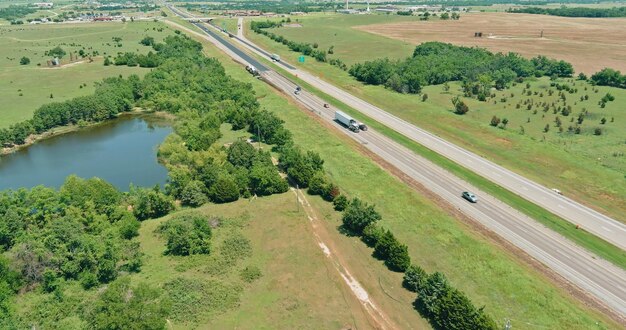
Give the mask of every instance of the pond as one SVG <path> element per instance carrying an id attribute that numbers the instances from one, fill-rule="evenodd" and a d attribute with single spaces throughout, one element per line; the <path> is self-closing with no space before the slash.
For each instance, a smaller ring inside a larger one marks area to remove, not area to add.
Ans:
<path id="1" fill-rule="evenodd" d="M 0 190 L 24 187 L 29 188 L 39 185 L 59 188 L 67 176 L 73 174 L 84 178 L 99 177 L 109 182 L 122 191 L 127 191 L 131 183 L 137 186 L 151 186 L 165 183 L 167 176 L 167 169 L 157 162 L 157 147 L 172 130 L 170 123 L 150 115 L 134 115 L 122 117 L 91 127 L 45 139 L 14 153 L 0 157 Z"/>

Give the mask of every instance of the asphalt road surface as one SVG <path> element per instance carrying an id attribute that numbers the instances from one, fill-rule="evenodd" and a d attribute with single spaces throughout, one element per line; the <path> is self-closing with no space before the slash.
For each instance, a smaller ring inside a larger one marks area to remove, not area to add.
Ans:
<path id="1" fill-rule="evenodd" d="M 354 139 L 413 179 L 422 184 L 465 214 L 471 217 L 565 278 L 569 282 L 589 293 L 619 315 L 626 319 L 626 272 L 610 263 L 601 259 L 497 199 L 483 192 L 383 135 L 371 129 L 365 132 L 353 133 L 334 121 L 335 108 L 324 108 L 325 101 L 305 90 L 298 94 L 294 94 L 296 84 L 283 76 L 269 69 L 261 73 L 262 79 L 292 97 L 314 113 L 331 123 L 339 130 Z M 252 59 L 247 53 L 238 48 L 234 49 L 228 46 L 229 41 L 223 38 L 217 39 L 208 34 L 207 39 L 234 59 L 243 64 L 252 64 L 245 59 Z M 460 193 L 468 189 L 478 196 L 480 202 L 473 204 L 461 198 Z"/>

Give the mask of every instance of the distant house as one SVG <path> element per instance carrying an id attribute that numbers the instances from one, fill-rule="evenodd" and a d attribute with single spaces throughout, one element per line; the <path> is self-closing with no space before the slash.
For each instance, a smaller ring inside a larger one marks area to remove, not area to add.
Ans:
<path id="1" fill-rule="evenodd" d="M 112 21 L 113 21 L 113 17 L 107 16 L 103 16 L 105 17 L 95 17 L 94 16 L 93 21 L 97 22 Z"/>
<path id="2" fill-rule="evenodd" d="M 50 9 L 54 7 L 54 3 L 50 2 L 42 2 L 38 3 L 34 3 L 33 5 L 41 9 Z"/>

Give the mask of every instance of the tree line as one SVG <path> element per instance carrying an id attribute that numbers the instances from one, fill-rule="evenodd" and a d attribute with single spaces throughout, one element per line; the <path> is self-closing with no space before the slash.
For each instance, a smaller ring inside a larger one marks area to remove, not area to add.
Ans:
<path id="1" fill-rule="evenodd" d="M 484 311 L 484 307 L 477 308 L 465 294 L 451 285 L 442 273 L 436 272 L 429 275 L 418 265 L 412 265 L 408 251 L 408 247 L 397 239 L 391 231 L 383 228 L 376 223 L 383 218 L 372 205 L 355 198 L 343 206 L 342 229 L 346 234 L 360 237 L 365 244 L 374 249 L 373 256 L 383 261 L 390 270 L 405 273 L 403 286 L 407 289 L 418 294 L 414 304 L 415 309 L 428 320 L 437 329 L 498 329 L 495 321 Z"/>
<path id="2" fill-rule="evenodd" d="M 277 42 L 286 46 L 291 50 L 313 58 L 319 62 L 327 62 L 332 65 L 336 66 L 343 70 L 347 70 L 348 68 L 346 64 L 339 59 L 328 59 L 327 54 L 334 54 L 334 47 L 331 46 L 328 51 L 318 49 L 318 43 L 302 43 L 291 41 L 282 36 L 264 30 L 264 29 L 281 27 L 284 21 L 279 22 L 266 20 L 268 21 L 251 21 L 251 29 L 256 33 L 264 35 Z"/>
<path id="3" fill-rule="evenodd" d="M 535 7 L 513 8 L 506 11 L 510 13 L 517 13 L 538 14 L 567 17 L 576 17 L 599 18 L 622 17 L 626 17 L 626 7 L 599 8 L 577 7 L 566 7 L 564 6 L 559 8 L 545 8 Z"/>
<path id="4" fill-rule="evenodd" d="M 420 93 L 423 86 L 443 83 L 453 81 L 463 81 L 465 91 L 468 96 L 475 95 L 484 100 L 489 94 L 489 90 L 493 87 L 502 89 L 515 80 L 533 76 L 537 77 L 546 76 L 569 77 L 574 73 L 572 65 L 564 61 L 558 61 L 542 56 L 538 56 L 529 60 L 516 53 L 503 54 L 499 53 L 495 54 L 481 48 L 457 46 L 451 44 L 438 42 L 426 42 L 416 47 L 412 56 L 404 60 L 391 60 L 386 58 L 354 64 L 348 72 L 358 80 L 373 85 L 382 85 L 395 91 L 403 93 Z"/>
<path id="5" fill-rule="evenodd" d="M 8 21 L 14 21 L 25 16 L 36 12 L 35 8 L 27 6 L 14 5 L 10 5 L 4 8 L 0 8 L 0 19 L 4 19 Z"/>

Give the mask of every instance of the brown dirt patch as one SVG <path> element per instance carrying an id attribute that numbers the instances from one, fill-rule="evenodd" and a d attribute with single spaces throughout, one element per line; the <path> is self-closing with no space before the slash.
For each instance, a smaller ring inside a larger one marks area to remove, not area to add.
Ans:
<path id="1" fill-rule="evenodd" d="M 438 41 L 467 46 L 479 46 L 495 52 L 517 52 L 527 57 L 542 55 L 567 61 L 573 64 L 576 71 L 591 74 L 608 67 L 626 72 L 626 39 L 623 34 L 626 29 L 626 18 L 606 19 L 582 18 L 570 18 L 540 15 L 501 13 L 470 13 L 462 15 L 460 21 L 421 21 L 359 26 L 354 28 L 367 32 L 416 44 L 429 41 Z M 474 38 L 474 32 L 483 32 L 483 38 Z M 541 31 L 545 32 L 541 39 Z"/>

